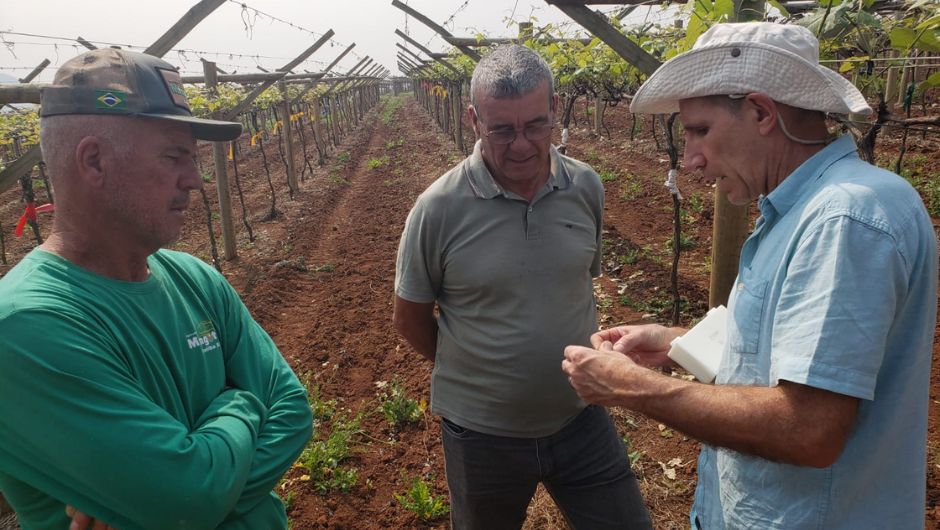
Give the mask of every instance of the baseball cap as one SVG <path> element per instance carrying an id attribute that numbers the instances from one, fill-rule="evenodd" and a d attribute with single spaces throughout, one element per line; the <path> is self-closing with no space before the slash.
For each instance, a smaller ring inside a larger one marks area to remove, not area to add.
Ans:
<path id="1" fill-rule="evenodd" d="M 40 117 L 75 114 L 109 115 L 166 119 L 190 124 L 194 138 L 213 141 L 229 141 L 238 137 L 243 129 L 241 123 L 197 118 L 192 116 L 178 70 L 162 59 L 141 53 L 111 48 L 104 48 L 86 52 L 65 62 L 58 70 L 51 85 L 41 90 Z"/>

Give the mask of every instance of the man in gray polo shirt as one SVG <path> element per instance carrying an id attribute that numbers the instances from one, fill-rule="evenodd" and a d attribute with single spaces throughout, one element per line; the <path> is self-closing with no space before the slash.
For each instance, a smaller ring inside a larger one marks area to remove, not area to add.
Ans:
<path id="1" fill-rule="evenodd" d="M 396 328 L 419 353 L 435 363 L 431 386 L 432 410 L 442 417 L 442 433 L 454 529 L 487 529 L 520 528 L 537 484 L 542 481 L 574 529 L 650 528 L 650 522 L 622 443 L 605 409 L 581 402 L 559 367 L 567 343 L 587 344 L 597 325 L 591 278 L 600 274 L 604 190 L 597 174 L 587 165 L 559 154 L 550 142 L 558 101 L 549 67 L 535 52 L 518 45 L 498 46 L 477 65 L 472 78 L 469 116 L 478 138 L 473 154 L 437 180 L 419 197 L 406 222 L 398 253 L 394 318 Z"/>

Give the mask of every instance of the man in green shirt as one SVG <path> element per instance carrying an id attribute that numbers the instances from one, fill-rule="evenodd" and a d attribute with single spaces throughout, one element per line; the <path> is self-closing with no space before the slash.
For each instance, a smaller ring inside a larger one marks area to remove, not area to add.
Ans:
<path id="1" fill-rule="evenodd" d="M 187 254 L 160 249 L 179 236 L 191 193 L 203 184 L 195 165 L 196 139 L 231 140 L 240 135 L 240 124 L 192 118 L 176 68 L 157 58 L 127 51 L 104 49 L 88 52 L 64 64 L 42 96 L 40 135 L 45 159 L 57 194 L 56 213 L 51 236 L 0 280 L 0 488 L 16 510 L 23 530 L 57 530 L 107 524 L 119 529 L 263 529 L 288 527 L 284 506 L 272 490 L 310 438 L 311 418 L 305 391 L 269 337 L 251 317 L 233 289 L 217 271 Z"/>

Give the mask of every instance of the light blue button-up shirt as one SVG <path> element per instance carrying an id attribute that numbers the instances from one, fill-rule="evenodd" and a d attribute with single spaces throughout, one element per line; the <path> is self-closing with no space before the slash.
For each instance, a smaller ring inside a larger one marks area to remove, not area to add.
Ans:
<path id="1" fill-rule="evenodd" d="M 859 160 L 852 138 L 845 135 L 806 161 L 759 203 L 761 216 L 742 249 L 738 278 L 729 299 L 728 341 L 715 383 L 772 387 L 784 380 L 860 398 L 856 424 L 838 461 L 822 469 L 778 463 L 726 449 L 704 445 L 699 460 L 699 477 L 691 523 L 705 529 L 921 529 L 924 524 L 928 391 L 937 301 L 937 245 L 932 223 L 916 191 L 900 177 Z"/>

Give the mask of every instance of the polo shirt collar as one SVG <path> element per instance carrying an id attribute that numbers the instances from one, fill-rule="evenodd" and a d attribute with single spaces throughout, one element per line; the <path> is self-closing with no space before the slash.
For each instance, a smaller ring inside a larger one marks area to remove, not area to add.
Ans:
<path id="1" fill-rule="evenodd" d="M 758 205 L 764 217 L 772 218 L 774 212 L 780 216 L 785 215 L 808 192 L 815 190 L 815 184 L 820 175 L 835 162 L 849 156 L 857 157 L 857 147 L 851 135 L 845 134 L 805 161 L 780 183 L 778 187 L 759 201 Z"/>
<path id="2" fill-rule="evenodd" d="M 477 140 L 473 152 L 467 160 L 465 167 L 465 173 L 473 193 L 479 198 L 486 199 L 492 199 L 501 195 L 505 196 L 508 192 L 501 187 L 493 178 L 482 157 L 481 141 Z M 562 162 L 561 157 L 555 146 L 550 145 L 550 174 L 545 186 L 548 190 L 565 189 L 570 185 L 571 178 Z"/>

